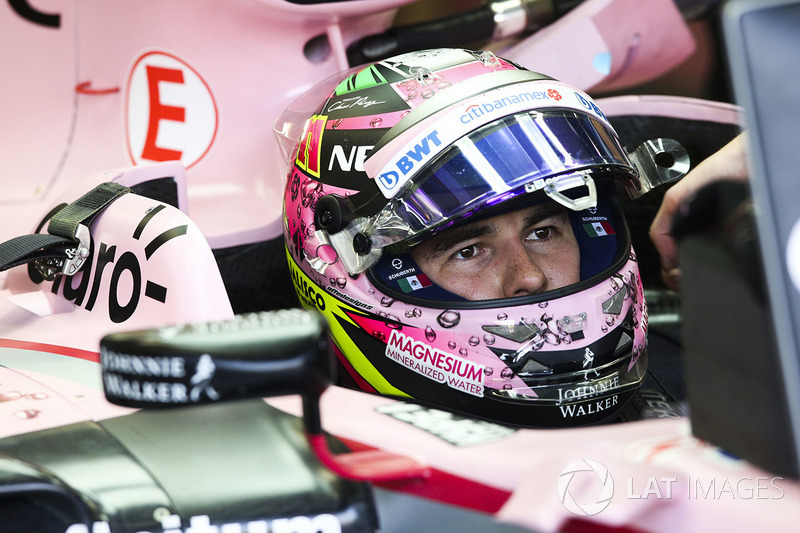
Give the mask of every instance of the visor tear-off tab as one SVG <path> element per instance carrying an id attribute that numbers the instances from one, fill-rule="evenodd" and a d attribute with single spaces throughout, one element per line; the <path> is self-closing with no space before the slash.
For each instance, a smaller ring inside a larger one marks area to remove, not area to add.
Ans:
<path id="1" fill-rule="evenodd" d="M 79 271 L 89 256 L 91 238 L 88 227 L 95 217 L 122 195 L 132 191 L 128 188 L 113 182 L 106 182 L 100 184 L 80 198 L 58 211 L 49 222 L 47 234 L 41 233 L 20 236 L 0 244 L 0 272 L 19 265 L 34 262 L 37 269 L 46 280 L 53 280 L 58 273 L 72 275 Z"/>
<path id="2" fill-rule="evenodd" d="M 591 208 L 597 206 L 597 195 L 595 183 L 591 176 L 585 172 L 578 172 L 569 175 L 553 177 L 545 179 L 544 190 L 547 196 L 558 203 L 576 212 Z M 588 188 L 586 196 L 573 199 L 568 197 L 560 191 L 572 189 L 584 185 Z"/>

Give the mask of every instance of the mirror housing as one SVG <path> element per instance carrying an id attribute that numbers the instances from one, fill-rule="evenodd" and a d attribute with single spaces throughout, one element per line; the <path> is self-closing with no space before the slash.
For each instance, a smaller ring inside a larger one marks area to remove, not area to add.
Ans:
<path id="1" fill-rule="evenodd" d="M 341 476 L 359 481 L 382 482 L 416 479 L 429 476 L 429 468 L 407 457 L 379 450 L 360 451 L 336 455 L 330 449 L 322 427 L 319 403 L 320 396 L 334 380 L 335 356 L 330 348 L 327 321 L 318 313 L 300 308 L 238 315 L 226 321 L 180 325 L 105 335 L 100 341 L 100 360 L 105 396 L 111 403 L 136 408 L 174 408 L 248 398 L 301 394 L 303 401 L 303 421 L 310 445 L 322 463 Z"/>

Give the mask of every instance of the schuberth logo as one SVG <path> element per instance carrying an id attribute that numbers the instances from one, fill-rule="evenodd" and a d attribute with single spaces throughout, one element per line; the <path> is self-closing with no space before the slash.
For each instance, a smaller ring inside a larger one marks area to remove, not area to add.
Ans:
<path id="1" fill-rule="evenodd" d="M 197 163 L 209 150 L 216 136 L 218 123 L 217 107 L 210 87 L 196 70 L 176 56 L 162 52 L 148 52 L 139 57 L 132 68 L 128 82 L 126 99 L 127 139 L 129 154 L 134 164 L 150 161 L 180 160 L 187 169 Z"/>

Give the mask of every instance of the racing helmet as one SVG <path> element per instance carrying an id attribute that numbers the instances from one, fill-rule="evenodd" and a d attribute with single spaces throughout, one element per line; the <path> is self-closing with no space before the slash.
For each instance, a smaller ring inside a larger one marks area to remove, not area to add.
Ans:
<path id="1" fill-rule="evenodd" d="M 647 312 L 637 260 L 617 195 L 617 183 L 635 188 L 640 173 L 621 146 L 614 129 L 590 97 L 582 91 L 484 51 L 437 49 L 405 54 L 352 70 L 310 92 L 317 96 L 314 113 L 306 113 L 300 126 L 296 107 L 275 131 L 303 131 L 291 152 L 284 202 L 284 232 L 291 279 L 302 304 L 326 316 L 339 366 L 339 384 L 365 391 L 409 399 L 442 409 L 505 424 L 529 427 L 562 427 L 595 423 L 614 418 L 643 383 L 646 372 Z M 432 240 L 521 210 L 558 213 L 577 251 L 571 268 L 577 272 L 566 284 L 548 283 L 538 289 L 476 300 L 454 290 L 423 269 L 416 251 Z"/>

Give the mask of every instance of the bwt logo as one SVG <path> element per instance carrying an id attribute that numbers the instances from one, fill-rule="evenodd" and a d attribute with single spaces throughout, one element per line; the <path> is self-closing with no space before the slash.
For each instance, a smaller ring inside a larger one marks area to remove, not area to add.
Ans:
<path id="1" fill-rule="evenodd" d="M 196 70 L 174 55 L 161 52 L 148 52 L 139 57 L 132 68 L 127 86 L 126 109 L 126 132 L 129 155 L 134 164 L 150 161 L 180 160 L 187 169 L 198 162 L 209 150 L 217 134 L 218 116 L 215 100 L 208 85 Z"/>
<path id="2" fill-rule="evenodd" d="M 396 171 L 392 170 L 384 173 L 378 176 L 379 183 L 388 191 L 394 188 L 401 182 L 400 177 L 406 175 L 413 169 L 415 165 L 423 160 L 430 155 L 432 146 L 437 148 L 442 144 L 438 136 L 438 131 L 434 130 L 425 137 L 395 163 Z"/>
<path id="3" fill-rule="evenodd" d="M 594 113 L 602 118 L 607 121 L 608 119 L 595 103 L 589 100 L 579 93 L 575 91 L 575 95 L 582 106 L 589 111 Z"/>

